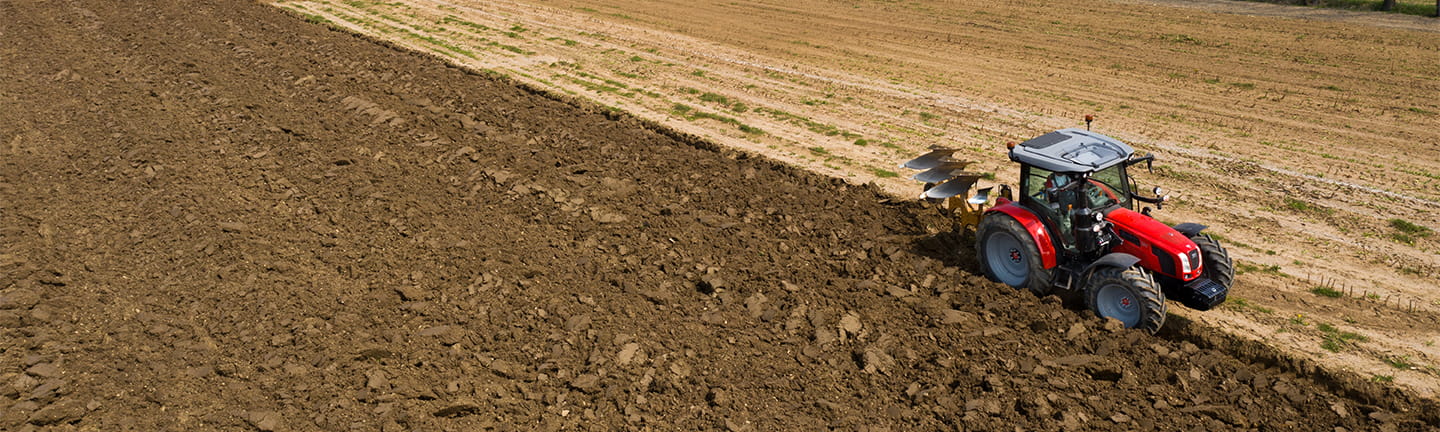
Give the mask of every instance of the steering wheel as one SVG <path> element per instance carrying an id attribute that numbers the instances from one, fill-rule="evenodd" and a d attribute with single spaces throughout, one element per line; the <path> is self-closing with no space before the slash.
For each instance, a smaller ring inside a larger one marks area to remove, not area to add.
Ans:
<path id="1" fill-rule="evenodd" d="M 1088 182 L 1093 185 L 1097 189 L 1103 192 L 1107 196 L 1115 203 L 1120 203 L 1118 196 L 1111 188 L 1103 183 L 1093 179 L 1087 179 Z"/>

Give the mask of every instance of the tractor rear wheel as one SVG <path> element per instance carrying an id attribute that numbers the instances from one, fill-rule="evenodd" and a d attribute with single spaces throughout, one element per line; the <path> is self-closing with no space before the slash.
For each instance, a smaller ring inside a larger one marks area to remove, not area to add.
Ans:
<path id="1" fill-rule="evenodd" d="M 984 273 L 988 279 L 1018 288 L 1027 289 L 1037 295 L 1046 295 L 1052 290 L 1053 271 L 1044 268 L 1036 244 L 1028 232 L 1012 217 L 1002 214 L 991 214 L 985 216 L 977 228 L 977 255 Z"/>
<path id="2" fill-rule="evenodd" d="M 1234 277 L 1234 270 L 1233 263 L 1226 250 L 1219 241 L 1206 234 L 1199 234 L 1190 238 L 1200 248 L 1203 270 L 1202 277 L 1210 279 L 1220 284 L 1228 290 L 1232 285 Z"/>
<path id="3" fill-rule="evenodd" d="M 1102 318 L 1113 318 L 1122 322 L 1126 328 L 1138 328 L 1153 334 L 1163 325 L 1166 315 L 1166 307 L 1164 294 L 1149 272 L 1139 267 L 1122 268 L 1105 266 L 1095 270 L 1089 278 L 1086 293 L 1088 307 Z"/>

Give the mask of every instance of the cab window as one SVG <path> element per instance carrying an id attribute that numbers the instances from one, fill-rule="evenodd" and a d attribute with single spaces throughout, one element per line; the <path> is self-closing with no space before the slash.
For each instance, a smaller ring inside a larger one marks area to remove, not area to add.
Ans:
<path id="1" fill-rule="evenodd" d="M 1073 179 L 1071 175 L 1061 174 L 1027 165 L 1022 171 L 1022 203 L 1038 214 L 1049 229 L 1059 240 L 1059 245 L 1072 253 L 1074 249 L 1072 225 L 1068 212 L 1080 201 L 1077 195 L 1078 188 L 1065 188 L 1056 192 L 1053 196 L 1046 193 L 1047 189 L 1063 187 Z"/>
<path id="2" fill-rule="evenodd" d="M 1026 167 L 1026 173 L 1022 187 L 1024 195 L 1030 198 L 1043 203 L 1048 203 L 1045 195 L 1046 183 L 1054 172 L 1034 167 Z"/>
<path id="3" fill-rule="evenodd" d="M 1128 187 L 1124 180 L 1125 176 L 1123 163 L 1095 172 L 1090 177 L 1086 193 L 1091 208 L 1101 208 L 1116 204 L 1129 209 L 1132 205 Z"/>

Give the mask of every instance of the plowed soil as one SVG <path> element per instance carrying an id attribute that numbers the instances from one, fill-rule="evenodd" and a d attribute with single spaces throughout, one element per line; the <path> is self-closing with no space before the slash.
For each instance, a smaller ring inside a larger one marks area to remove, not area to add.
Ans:
<path id="1" fill-rule="evenodd" d="M 448 66 L 440 60 L 327 29 L 271 7 L 248 1 L 123 3 L 91 1 L 0 0 L 0 238 L 0 430 L 673 430 L 1202 429 L 1434 429 L 1439 408 L 1352 376 L 1314 373 L 1308 364 L 1230 340 L 1200 325 L 1173 322 L 1160 337 L 1119 330 L 1049 300 L 1020 295 L 973 276 L 966 243 L 951 233 L 936 210 L 733 151 L 590 105 L 544 97 L 503 80 Z"/>

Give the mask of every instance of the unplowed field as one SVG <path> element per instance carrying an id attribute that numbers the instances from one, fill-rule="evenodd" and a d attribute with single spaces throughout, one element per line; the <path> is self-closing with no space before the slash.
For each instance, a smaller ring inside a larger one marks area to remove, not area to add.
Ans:
<path id="1" fill-rule="evenodd" d="M 1315 373 L 1311 366 L 1177 319 L 1160 338 L 1116 329 L 1056 303 L 1017 294 L 971 275 L 967 253 L 936 210 L 733 151 L 586 104 L 560 101 L 417 54 L 341 33 L 253 1 L 130 2 L 0 0 L 0 425 L 0 430 L 664 430 L 1209 429 L 1424 429 L 1437 427 L 1435 403 L 1392 392 L 1359 376 Z"/>

